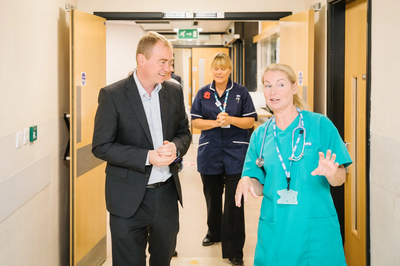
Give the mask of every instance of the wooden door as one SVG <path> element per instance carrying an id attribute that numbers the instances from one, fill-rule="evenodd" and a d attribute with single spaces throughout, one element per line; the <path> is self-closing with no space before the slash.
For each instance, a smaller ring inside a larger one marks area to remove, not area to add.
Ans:
<path id="1" fill-rule="evenodd" d="M 279 52 L 279 63 L 287 64 L 291 66 L 297 75 L 298 81 L 298 94 L 302 99 L 306 101 L 312 112 L 314 104 L 314 10 L 308 10 L 279 19 L 279 47 L 276 48 Z"/>
<path id="2" fill-rule="evenodd" d="M 70 112 L 71 116 L 70 120 L 71 128 L 70 136 L 71 144 L 70 154 L 71 159 L 70 164 L 70 265 L 101 265 L 106 259 L 106 221 L 105 192 L 105 163 L 95 158 L 91 152 L 95 113 L 97 108 L 97 102 L 99 90 L 106 85 L 106 32 L 105 19 L 76 10 L 71 10 L 70 47 Z"/>
<path id="3" fill-rule="evenodd" d="M 345 25 L 345 140 L 348 144 L 348 149 L 353 160 L 353 164 L 348 169 L 348 173 L 345 185 L 345 249 L 346 259 L 349 266 L 362 266 L 366 265 L 366 92 L 367 48 L 367 0 L 358 0 L 346 6 Z"/>
<path id="4" fill-rule="evenodd" d="M 223 52 L 229 56 L 229 48 L 222 48 L 216 47 L 218 48 L 192 48 L 192 90 L 194 93 L 193 97 L 195 97 L 199 89 L 204 86 L 212 82 L 213 80 L 211 69 L 211 63 L 213 58 L 216 53 Z M 200 134 L 200 130 L 194 128 L 192 132 L 194 134 Z"/>

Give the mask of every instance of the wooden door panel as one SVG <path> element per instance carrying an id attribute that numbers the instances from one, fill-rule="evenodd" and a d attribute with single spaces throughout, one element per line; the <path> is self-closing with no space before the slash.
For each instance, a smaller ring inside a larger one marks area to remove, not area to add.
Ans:
<path id="1" fill-rule="evenodd" d="M 298 94 L 302 99 L 306 101 L 312 112 L 314 104 L 314 25 L 314 10 L 308 10 L 282 18 L 279 22 L 279 62 L 290 65 L 296 73 L 299 84 L 298 88 L 299 90 Z M 299 79 L 299 72 L 302 72 L 303 77 Z"/>
<path id="2" fill-rule="evenodd" d="M 345 141 L 349 143 L 348 146 L 349 152 L 353 160 L 353 164 L 349 167 L 345 185 L 345 253 L 347 262 L 349 266 L 366 266 L 366 177 L 365 173 L 366 161 L 366 79 L 367 31 L 367 0 L 358 0 L 346 6 L 345 47 Z"/>
<path id="3" fill-rule="evenodd" d="M 229 56 L 229 48 L 192 48 L 192 74 L 193 84 L 192 82 L 193 87 L 192 90 L 196 94 L 192 97 L 195 97 L 199 89 L 203 86 L 208 84 L 212 82 L 213 80 L 211 69 L 211 63 L 213 58 L 216 53 L 223 52 Z M 202 132 L 194 127 L 192 134 L 199 134 Z"/>
<path id="4" fill-rule="evenodd" d="M 97 101 L 99 90 L 106 85 L 105 61 L 106 53 L 106 32 L 105 19 L 76 10 L 71 10 L 70 49 L 70 81 L 71 85 L 70 94 L 71 129 L 70 136 L 71 141 L 70 194 L 70 215 L 71 219 L 70 228 L 70 257 L 71 265 L 101 265 L 106 259 L 106 212 L 104 195 L 105 177 L 105 163 L 95 158 L 91 152 L 95 113 L 97 108 Z"/>

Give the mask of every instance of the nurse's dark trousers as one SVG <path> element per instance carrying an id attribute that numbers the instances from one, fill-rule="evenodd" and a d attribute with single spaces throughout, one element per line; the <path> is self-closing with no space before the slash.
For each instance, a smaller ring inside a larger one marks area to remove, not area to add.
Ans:
<path id="1" fill-rule="evenodd" d="M 245 238 L 244 207 L 243 200 L 242 201 L 241 209 L 235 206 L 235 194 L 237 185 L 241 177 L 241 174 L 229 175 L 221 174 L 219 175 L 201 175 L 203 183 L 203 189 L 207 206 L 207 217 L 208 231 L 207 235 L 209 239 L 215 242 L 221 241 L 223 258 L 231 258 L 235 257 L 243 259 L 243 249 Z M 222 213 L 222 197 L 224 189 L 225 185 L 225 193 L 224 210 Z"/>

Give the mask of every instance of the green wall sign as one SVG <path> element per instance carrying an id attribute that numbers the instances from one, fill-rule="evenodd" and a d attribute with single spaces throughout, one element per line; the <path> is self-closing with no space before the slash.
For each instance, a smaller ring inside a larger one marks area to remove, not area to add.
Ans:
<path id="1" fill-rule="evenodd" d="M 181 29 L 183 30 L 179 30 L 178 35 L 178 39 L 197 39 L 198 37 L 198 33 L 197 29 Z"/>

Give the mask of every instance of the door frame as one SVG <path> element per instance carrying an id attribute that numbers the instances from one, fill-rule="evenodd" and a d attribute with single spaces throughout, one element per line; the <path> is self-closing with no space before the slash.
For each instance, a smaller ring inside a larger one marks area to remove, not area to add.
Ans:
<path id="1" fill-rule="evenodd" d="M 345 13 L 346 5 L 356 0 L 328 0 L 327 13 L 327 56 L 327 115 L 332 121 L 338 129 L 340 135 L 344 140 L 344 106 L 345 82 L 344 77 L 345 55 Z M 366 71 L 367 75 L 366 84 L 366 167 L 366 222 L 366 261 L 367 265 L 371 265 L 370 236 L 370 167 L 371 163 L 370 154 L 371 150 L 370 139 L 371 109 L 371 30 L 372 0 L 367 0 L 367 57 L 367 67 Z M 339 219 L 343 218 L 344 225 L 344 186 L 332 189 L 332 197 L 339 201 L 339 209 L 338 213 Z"/>

